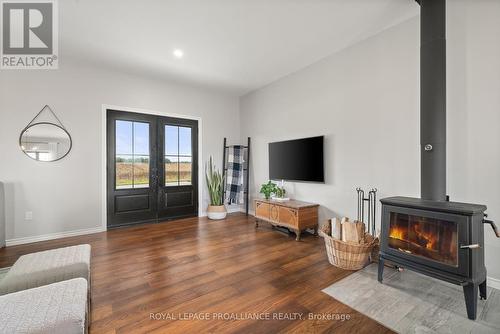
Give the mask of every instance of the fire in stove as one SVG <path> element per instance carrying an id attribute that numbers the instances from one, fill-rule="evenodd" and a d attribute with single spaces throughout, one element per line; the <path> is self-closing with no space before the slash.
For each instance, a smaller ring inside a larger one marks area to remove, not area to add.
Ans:
<path id="1" fill-rule="evenodd" d="M 418 223 L 413 226 L 415 233 L 416 234 L 418 243 L 430 250 L 435 250 L 435 246 L 437 243 L 438 237 L 434 234 L 432 232 L 428 232 L 424 231 L 421 224 L 419 223 Z"/>
<path id="2" fill-rule="evenodd" d="M 395 227 L 391 227 L 389 237 L 392 238 L 402 240 L 408 240 L 408 233 L 407 229 L 397 226 L 393 226 Z"/>
<path id="3" fill-rule="evenodd" d="M 408 242 L 412 242 L 419 246 L 424 247 L 430 250 L 436 250 L 436 247 L 438 239 L 437 235 L 429 231 L 425 231 L 420 222 L 417 222 L 408 228 L 412 228 L 411 234 L 408 230 L 409 229 L 398 226 L 391 226 L 389 237 L 392 238 Z M 415 240 L 409 239 L 409 234 L 415 235 Z"/>

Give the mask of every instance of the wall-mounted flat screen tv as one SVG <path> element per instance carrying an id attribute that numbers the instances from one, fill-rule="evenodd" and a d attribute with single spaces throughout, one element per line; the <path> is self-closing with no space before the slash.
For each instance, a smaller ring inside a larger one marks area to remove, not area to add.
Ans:
<path id="1" fill-rule="evenodd" d="M 324 182 L 324 136 L 313 137 L 287 141 L 275 142 L 269 144 L 269 175 L 270 179 L 275 180 L 301 181 L 310 182 Z"/>

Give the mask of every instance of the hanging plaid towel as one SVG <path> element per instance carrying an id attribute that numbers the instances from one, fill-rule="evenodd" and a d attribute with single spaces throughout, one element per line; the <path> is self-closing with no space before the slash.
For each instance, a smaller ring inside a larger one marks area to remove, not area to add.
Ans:
<path id="1" fill-rule="evenodd" d="M 226 203 L 231 204 L 244 204 L 243 187 L 243 183 L 244 175 L 243 177 L 244 154 L 244 146 L 235 145 L 237 146 L 230 146 L 228 149 L 228 161 L 226 175 Z"/>

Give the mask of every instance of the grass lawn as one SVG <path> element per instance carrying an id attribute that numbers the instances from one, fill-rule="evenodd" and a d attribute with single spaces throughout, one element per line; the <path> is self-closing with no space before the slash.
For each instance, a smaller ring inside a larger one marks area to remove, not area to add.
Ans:
<path id="1" fill-rule="evenodd" d="M 121 162 L 116 164 L 116 186 L 121 187 L 132 186 L 133 182 L 137 186 L 149 185 L 149 163 L 135 163 L 133 167 L 131 162 Z M 181 162 L 177 167 L 177 163 L 165 163 L 166 179 L 167 184 L 177 183 L 179 174 L 180 182 L 181 183 L 185 184 L 191 181 L 191 173 L 192 163 L 185 163 Z M 178 167 L 179 171 L 176 171 Z"/>

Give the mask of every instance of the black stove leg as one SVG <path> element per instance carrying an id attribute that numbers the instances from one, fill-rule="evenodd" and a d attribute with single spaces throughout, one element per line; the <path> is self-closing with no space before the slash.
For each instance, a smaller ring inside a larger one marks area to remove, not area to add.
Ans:
<path id="1" fill-rule="evenodd" d="M 384 259 L 380 258 L 379 257 L 378 268 L 378 280 L 381 284 L 383 279 L 384 263 Z"/>
<path id="2" fill-rule="evenodd" d="M 462 287 L 463 288 L 464 294 L 467 312 L 468 318 L 472 320 L 476 320 L 477 307 L 478 293 L 478 288 L 479 288 L 478 284 L 470 283 Z"/>
<path id="3" fill-rule="evenodd" d="M 487 281 L 486 279 L 479 285 L 479 289 L 480 299 L 482 300 L 486 300 L 487 298 Z"/>

